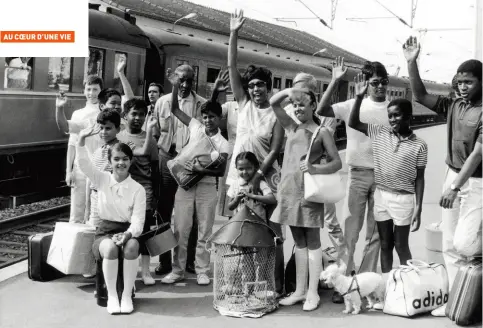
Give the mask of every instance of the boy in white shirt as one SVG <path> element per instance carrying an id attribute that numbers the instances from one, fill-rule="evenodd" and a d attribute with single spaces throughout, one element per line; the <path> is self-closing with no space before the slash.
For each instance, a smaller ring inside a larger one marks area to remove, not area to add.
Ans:
<path id="1" fill-rule="evenodd" d="M 178 188 L 175 198 L 175 202 L 174 233 L 178 240 L 178 245 L 174 250 L 172 272 L 162 279 L 162 283 L 171 284 L 183 280 L 186 267 L 188 239 L 193 223 L 193 215 L 198 219 L 198 240 L 196 252 L 195 267 L 197 275 L 197 284 L 202 285 L 207 285 L 211 283 L 207 274 L 210 268 L 210 253 L 205 248 L 207 240 L 212 233 L 212 229 L 214 222 L 217 199 L 216 180 L 224 175 L 229 151 L 229 144 L 221 134 L 219 128 L 222 112 L 221 106 L 216 102 L 209 101 L 201 106 L 201 114 L 203 123 L 189 116 L 179 108 L 178 99 L 178 93 L 180 78 L 176 73 L 170 76 L 173 87 L 171 108 L 173 115 L 177 117 L 181 123 L 188 127 L 190 135 L 188 144 L 195 143 L 208 136 L 217 152 L 225 160 L 217 168 L 209 169 L 202 167 L 197 158 L 185 163 L 185 168 L 190 171 L 204 175 L 203 179 L 196 185 L 187 190 Z"/>

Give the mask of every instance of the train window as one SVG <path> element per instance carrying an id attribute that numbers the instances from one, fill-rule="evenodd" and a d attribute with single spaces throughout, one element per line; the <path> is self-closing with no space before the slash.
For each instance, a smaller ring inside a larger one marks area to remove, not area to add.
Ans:
<path id="1" fill-rule="evenodd" d="M 127 63 L 127 55 L 126 53 L 117 52 L 115 53 L 114 64 L 114 73 L 113 84 L 113 88 L 117 90 L 122 90 L 122 84 L 120 80 L 119 73 L 118 75 L 117 67 L 121 58 L 124 57 Z M 127 65 L 126 63 L 126 67 L 124 69 L 124 74 L 126 74 L 127 69 Z"/>
<path id="2" fill-rule="evenodd" d="M 281 77 L 274 77 L 273 84 L 273 89 L 277 89 L 279 90 L 281 89 L 282 79 Z"/>
<path id="3" fill-rule="evenodd" d="M 286 79 L 285 82 L 285 88 L 291 88 L 293 84 L 293 80 L 291 79 Z"/>
<path id="4" fill-rule="evenodd" d="M 390 96 L 393 97 L 394 96 L 394 92 L 392 89 L 390 92 Z"/>
<path id="5" fill-rule="evenodd" d="M 89 47 L 89 57 L 85 62 L 84 77 L 84 81 L 88 75 L 97 75 L 102 78 L 104 78 L 103 73 L 104 64 L 105 58 L 105 50 L 93 47 Z"/>
<path id="6" fill-rule="evenodd" d="M 207 72 L 207 83 L 215 83 L 216 80 L 220 71 L 220 69 L 218 68 L 214 68 L 208 67 Z"/>
<path id="7" fill-rule="evenodd" d="M 32 74 L 33 68 L 33 57 L 5 57 L 5 67 L 4 88 L 13 89 L 27 90 L 31 89 Z"/>
<path id="8" fill-rule="evenodd" d="M 71 77 L 72 57 L 54 57 L 49 59 L 48 72 L 48 87 L 50 90 L 63 91 L 71 91 Z"/>
<path id="9" fill-rule="evenodd" d="M 328 86 L 328 84 L 324 84 L 323 87 L 323 92 L 325 92 L 327 90 Z"/>

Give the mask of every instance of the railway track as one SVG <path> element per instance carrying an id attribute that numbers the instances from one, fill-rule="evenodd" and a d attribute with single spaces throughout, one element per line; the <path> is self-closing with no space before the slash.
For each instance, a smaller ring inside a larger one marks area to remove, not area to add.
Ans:
<path id="1" fill-rule="evenodd" d="M 0 221 L 0 269 L 15 264 L 28 258 L 28 248 L 27 244 L 29 236 L 39 233 L 46 233 L 54 230 L 55 222 L 62 221 L 68 221 L 68 216 L 70 204 L 65 204 L 37 211 Z"/>

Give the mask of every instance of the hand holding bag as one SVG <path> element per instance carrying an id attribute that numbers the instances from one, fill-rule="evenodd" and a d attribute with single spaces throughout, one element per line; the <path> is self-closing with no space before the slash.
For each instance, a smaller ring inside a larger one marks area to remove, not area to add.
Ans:
<path id="1" fill-rule="evenodd" d="M 330 174 L 316 174 L 312 175 L 308 172 L 304 172 L 304 198 L 308 201 L 318 203 L 336 203 L 345 197 L 345 187 L 343 183 L 342 178 L 338 172 Z M 315 140 L 321 128 L 319 126 L 313 134 L 305 161 L 308 164 L 312 147 Z"/>
<path id="2" fill-rule="evenodd" d="M 179 186 L 185 190 L 188 190 L 197 184 L 204 176 L 204 174 L 193 172 L 186 169 L 184 165 L 186 161 L 191 160 L 198 159 L 203 167 L 207 169 L 215 169 L 225 162 L 225 160 L 217 150 L 212 141 L 206 134 L 203 139 L 190 143 L 184 147 L 176 158 L 167 162 L 167 166 L 171 174 Z"/>
<path id="3" fill-rule="evenodd" d="M 429 264 L 418 260 L 409 260 L 407 265 L 401 265 L 399 269 L 394 269 L 390 272 L 386 286 L 385 303 L 383 312 L 389 314 L 406 317 L 411 317 L 418 314 L 429 312 L 441 306 L 447 302 L 448 298 L 448 290 L 449 286 L 447 273 L 444 265 L 432 263 Z"/>
<path id="4" fill-rule="evenodd" d="M 138 238 L 145 243 L 147 249 L 151 257 L 157 256 L 162 254 L 177 246 L 177 241 L 172 231 L 170 226 L 170 222 L 163 222 L 163 221 L 159 213 L 155 211 L 154 215 L 156 223 L 156 227 L 153 229 L 143 234 Z M 161 220 L 161 224 L 157 223 Z"/>

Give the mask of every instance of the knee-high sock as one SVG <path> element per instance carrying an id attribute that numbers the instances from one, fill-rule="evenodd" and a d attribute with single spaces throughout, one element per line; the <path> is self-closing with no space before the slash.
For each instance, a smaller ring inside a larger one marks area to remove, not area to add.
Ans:
<path id="1" fill-rule="evenodd" d="M 117 289 L 116 286 L 118 274 L 118 270 L 119 260 L 117 259 L 112 260 L 110 259 L 103 259 L 102 266 L 104 278 L 108 294 L 108 299 L 118 299 Z"/>
<path id="2" fill-rule="evenodd" d="M 309 278 L 308 295 L 314 296 L 318 295 L 318 288 L 320 276 L 322 269 L 322 250 L 323 249 L 319 248 L 315 250 L 308 250 L 308 258 Z"/>
<path id="3" fill-rule="evenodd" d="M 305 295 L 306 291 L 307 281 L 308 257 L 307 248 L 295 248 L 295 252 L 296 274 L 296 289 L 293 295 Z"/>
<path id="4" fill-rule="evenodd" d="M 131 298 L 132 292 L 136 278 L 137 274 L 138 264 L 138 260 L 136 259 L 130 260 L 124 259 L 123 266 L 123 277 L 124 287 L 122 297 L 127 297 Z"/>

